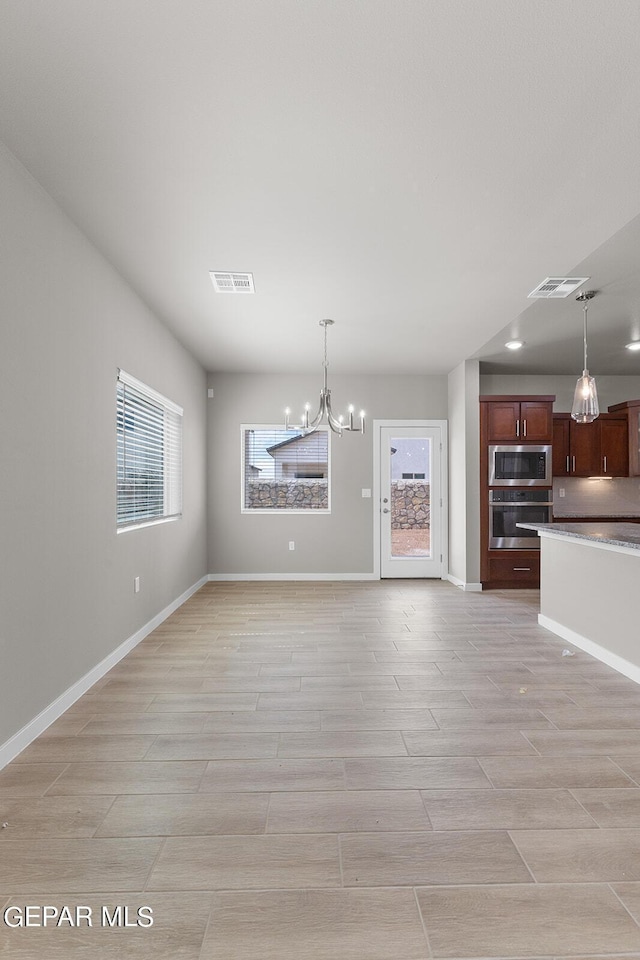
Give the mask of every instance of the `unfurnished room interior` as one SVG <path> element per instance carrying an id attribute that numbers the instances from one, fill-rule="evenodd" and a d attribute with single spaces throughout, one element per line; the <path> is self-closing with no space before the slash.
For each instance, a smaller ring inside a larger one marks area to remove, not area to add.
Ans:
<path id="1" fill-rule="evenodd" d="M 21 960 L 640 960 L 640 5 L 633 0 L 156 0 L 0 0 L 0 654 L 0 958 Z"/>

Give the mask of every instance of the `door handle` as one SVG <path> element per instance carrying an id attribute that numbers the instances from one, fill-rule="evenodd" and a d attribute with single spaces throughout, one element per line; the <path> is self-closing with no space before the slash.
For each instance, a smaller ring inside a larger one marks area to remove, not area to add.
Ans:
<path id="1" fill-rule="evenodd" d="M 525 418 L 523 421 L 523 437 L 526 438 L 527 434 L 527 421 Z"/>
<path id="2" fill-rule="evenodd" d="M 576 459 L 575 454 L 572 458 L 572 471 L 575 472 L 576 468 Z"/>
<path id="3" fill-rule="evenodd" d="M 516 422 L 516 437 L 519 438 L 520 434 L 520 423 L 519 418 Z"/>
<path id="4" fill-rule="evenodd" d="M 607 471 L 607 456 L 605 455 L 603 459 L 604 459 L 604 472 L 606 475 Z"/>
<path id="5" fill-rule="evenodd" d="M 570 458 L 568 454 L 566 457 L 566 469 L 567 475 L 570 471 Z"/>

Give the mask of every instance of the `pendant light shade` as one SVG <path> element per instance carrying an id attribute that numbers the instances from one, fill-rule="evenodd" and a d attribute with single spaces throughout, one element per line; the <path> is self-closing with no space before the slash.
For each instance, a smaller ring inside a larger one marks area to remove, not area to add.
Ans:
<path id="1" fill-rule="evenodd" d="M 595 420 L 599 415 L 599 408 L 595 378 L 589 375 L 589 371 L 585 369 L 582 376 L 578 378 L 575 390 L 571 413 L 572 418 L 577 422 L 582 423 L 589 423 Z"/>
<path id="2" fill-rule="evenodd" d="M 576 385 L 571 412 L 571 416 L 577 423 L 591 423 L 599 416 L 599 408 L 595 378 L 590 376 L 587 364 L 587 317 L 588 303 L 595 295 L 595 291 L 586 291 L 575 298 L 583 303 L 584 317 L 584 363 L 582 376 L 578 378 Z"/>

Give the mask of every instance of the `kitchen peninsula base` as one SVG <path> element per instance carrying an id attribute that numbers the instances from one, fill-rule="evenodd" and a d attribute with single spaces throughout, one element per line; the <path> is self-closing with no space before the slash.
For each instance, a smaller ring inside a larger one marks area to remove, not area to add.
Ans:
<path id="1" fill-rule="evenodd" d="M 540 605 L 539 624 L 640 684 L 640 529 L 636 523 L 556 523 L 551 524 L 526 524 L 527 529 L 536 529 L 541 539 Z"/>

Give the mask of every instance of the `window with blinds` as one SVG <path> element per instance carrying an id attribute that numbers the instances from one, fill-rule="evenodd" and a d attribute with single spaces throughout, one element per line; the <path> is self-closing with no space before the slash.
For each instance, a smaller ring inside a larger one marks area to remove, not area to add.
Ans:
<path id="1" fill-rule="evenodd" d="M 330 512 L 330 447 L 327 428 L 320 428 L 307 435 L 277 426 L 257 425 L 242 425 L 242 493 L 241 508 L 243 512 Z"/>
<path id="2" fill-rule="evenodd" d="M 117 380 L 116 431 L 117 437 L 117 493 L 116 498 L 118 531 L 160 521 L 180 518 L 182 511 L 182 408 L 120 369 Z"/>

